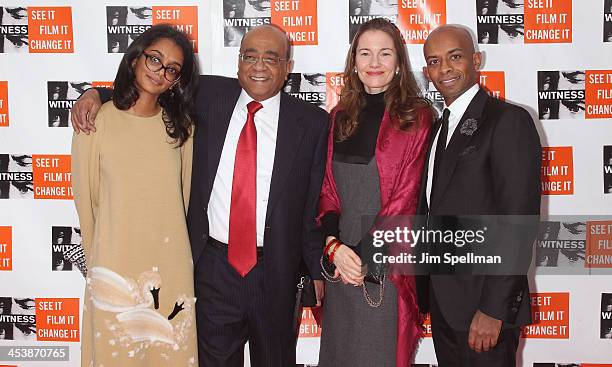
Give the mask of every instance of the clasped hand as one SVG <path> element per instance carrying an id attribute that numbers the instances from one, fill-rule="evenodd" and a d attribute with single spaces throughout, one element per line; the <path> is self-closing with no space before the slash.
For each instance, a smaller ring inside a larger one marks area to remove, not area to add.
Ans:
<path id="1" fill-rule="evenodd" d="M 357 286 L 362 285 L 365 275 L 362 271 L 362 262 L 359 256 L 349 247 L 341 243 L 340 243 L 335 246 L 339 246 L 335 251 L 333 262 L 336 268 L 334 274 L 334 278 L 340 277 L 344 284 L 351 284 Z M 336 237 L 328 237 L 327 242 L 328 243 Z"/>

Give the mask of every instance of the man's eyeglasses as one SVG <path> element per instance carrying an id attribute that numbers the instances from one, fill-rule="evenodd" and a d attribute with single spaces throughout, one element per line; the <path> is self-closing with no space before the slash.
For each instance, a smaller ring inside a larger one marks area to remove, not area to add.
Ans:
<path id="1" fill-rule="evenodd" d="M 181 75 L 181 71 L 173 66 L 164 66 L 159 57 L 142 52 L 145 59 L 145 64 L 148 69 L 153 72 L 157 72 L 163 69 L 164 71 L 164 77 L 167 81 L 171 82 L 175 82 L 180 79 Z"/>
<path id="2" fill-rule="evenodd" d="M 244 53 L 239 54 L 239 59 L 243 62 L 249 64 L 254 65 L 260 60 L 266 65 L 273 67 L 277 66 L 282 62 L 287 60 L 276 56 L 264 55 L 266 56 L 257 56 L 253 54 Z"/>

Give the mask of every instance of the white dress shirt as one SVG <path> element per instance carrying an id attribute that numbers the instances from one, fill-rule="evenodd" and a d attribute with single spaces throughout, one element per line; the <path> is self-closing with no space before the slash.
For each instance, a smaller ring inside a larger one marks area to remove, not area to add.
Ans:
<path id="1" fill-rule="evenodd" d="M 460 96 L 447 107 L 445 103 L 443 108 L 448 108 L 450 112 L 447 139 L 445 146 L 447 146 L 465 111 L 479 90 L 479 85 L 475 84 Z M 431 200 L 432 182 L 434 167 L 434 162 L 438 137 L 441 129 L 437 129 L 436 136 L 432 144 L 428 165 L 428 172 L 426 192 L 428 205 L 430 205 Z"/>
<path id="2" fill-rule="evenodd" d="M 236 150 L 240 134 L 246 122 L 247 114 L 247 104 L 253 100 L 243 89 L 233 111 L 223 146 L 218 169 L 214 181 L 207 212 L 209 224 L 209 236 L 221 242 L 228 244 L 232 185 Z M 257 246 L 263 246 L 264 229 L 273 167 L 274 163 L 280 104 L 280 92 L 274 96 L 260 103 L 264 107 L 255 113 L 255 124 L 257 132 L 256 208 Z"/>

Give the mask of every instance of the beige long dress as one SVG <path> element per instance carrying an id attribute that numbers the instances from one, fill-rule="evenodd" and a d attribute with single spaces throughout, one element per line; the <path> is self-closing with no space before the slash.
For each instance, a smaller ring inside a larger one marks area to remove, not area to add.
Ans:
<path id="1" fill-rule="evenodd" d="M 193 267 L 185 218 L 190 186 L 192 151 L 192 139 L 188 140 L 182 148 L 176 148 L 166 133 L 161 112 L 155 117 L 142 118 L 117 109 L 110 102 L 103 105 L 96 118 L 97 133 L 74 135 L 72 145 L 72 178 L 75 201 L 80 222 L 88 271 L 84 303 L 82 338 L 82 367 L 177 366 L 197 366 L 197 351 L 193 282 Z"/>

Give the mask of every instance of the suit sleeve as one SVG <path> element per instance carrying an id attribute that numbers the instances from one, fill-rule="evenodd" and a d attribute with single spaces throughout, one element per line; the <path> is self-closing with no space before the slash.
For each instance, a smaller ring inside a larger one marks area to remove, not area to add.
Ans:
<path id="1" fill-rule="evenodd" d="M 541 147 L 539 137 L 532 118 L 524 109 L 503 113 L 492 136 L 490 163 L 492 171 L 494 196 L 496 200 L 497 213 L 501 216 L 496 219 L 502 231 L 497 239 L 503 256 L 502 261 L 511 263 L 516 275 L 489 275 L 485 277 L 479 308 L 482 312 L 502 321 L 513 324 L 516 318 L 519 305 L 524 297 L 523 291 L 526 287 L 526 276 L 531 260 L 532 248 L 537 230 L 540 206 Z"/>
<path id="2" fill-rule="evenodd" d="M 71 156 L 71 164 L 73 195 L 78 215 L 82 237 L 82 244 L 86 259 L 90 259 L 93 238 L 99 203 L 99 190 L 100 172 L 99 161 L 100 157 L 99 150 L 99 141 L 104 132 L 104 125 L 101 120 L 104 114 L 99 114 L 95 120 L 99 128 L 97 132 L 88 135 L 84 134 L 74 134 L 72 139 Z"/>
<path id="3" fill-rule="evenodd" d="M 318 204 L 324 175 L 325 161 L 327 149 L 328 127 L 327 114 L 321 114 L 320 120 L 318 126 L 322 126 L 318 139 L 311 168 L 306 205 L 303 220 L 303 231 L 304 235 L 303 244 L 303 258 L 312 279 L 322 280 L 320 260 L 322 254 L 324 238 L 322 232 L 318 227 L 315 220 L 318 212 Z"/>

